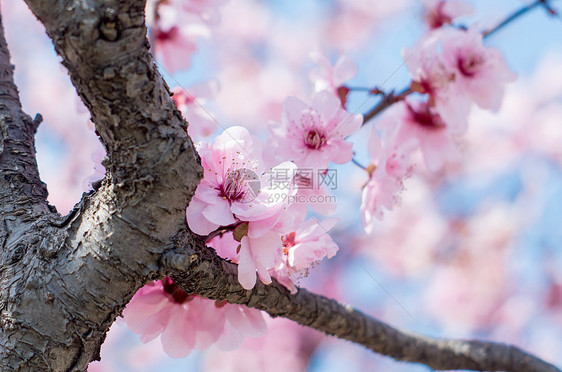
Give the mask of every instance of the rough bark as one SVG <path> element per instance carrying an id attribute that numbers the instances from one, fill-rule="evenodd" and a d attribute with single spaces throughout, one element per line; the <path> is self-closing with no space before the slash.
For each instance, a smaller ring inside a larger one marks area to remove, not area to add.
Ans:
<path id="1" fill-rule="evenodd" d="M 0 223 L 1 264 L 0 271 L 0 370 L 83 371 L 91 360 L 99 359 L 99 349 L 110 326 L 139 287 L 149 281 L 171 274 L 184 289 L 209 297 L 260 308 L 275 316 L 283 316 L 333 335 L 353 341 L 397 359 L 425 363 L 435 368 L 467 368 L 496 370 L 557 371 L 554 367 L 509 346 L 469 341 L 439 341 L 404 333 L 329 299 L 301 290 L 293 296 L 277 283 L 267 286 L 259 283 L 253 291 L 245 291 L 237 282 L 235 265 L 219 258 L 186 228 L 185 209 L 202 175 L 198 157 L 186 132 L 186 125 L 170 97 L 169 90 L 157 70 L 149 53 L 143 14 L 144 1 L 90 0 L 25 0 L 46 28 L 80 96 L 90 110 L 98 134 L 109 155 L 104 161 L 108 174 L 97 191 L 87 194 L 68 216 L 62 217 L 46 202 L 46 189 L 39 179 L 34 153 L 33 135 L 38 124 L 22 112 L 12 77 L 13 70 L 2 33 L 0 37 L 0 208 L 2 219 Z"/>
<path id="2" fill-rule="evenodd" d="M 0 370 L 85 370 L 89 361 L 97 358 L 107 330 L 138 288 L 149 280 L 161 277 L 159 262 L 161 253 L 170 246 L 173 237 L 185 229 L 185 207 L 201 176 L 198 157 L 186 132 L 186 124 L 170 98 L 169 90 L 158 73 L 149 53 L 144 22 L 144 2 L 70 2 L 34 1 L 29 5 L 44 22 L 79 94 L 90 110 L 98 133 L 107 150 L 107 177 L 97 192 L 87 195 L 69 216 L 63 218 L 47 207 L 45 187 L 39 181 L 34 160 L 33 139 L 34 125 L 17 111 L 19 106 L 9 68 L 3 68 L 8 96 L 4 100 L 11 102 L 13 119 L 6 122 L 7 133 L 3 135 L 2 168 L 2 207 L 14 210 L 3 214 L 3 264 L 0 278 L 2 326 L 0 357 Z M 21 191 L 22 206 L 13 203 L 14 188 Z M 25 154 L 16 157 L 12 152 L 27 145 Z M 16 164 L 16 160 L 34 165 L 26 167 Z M 4 42 L 4 64 L 9 64 Z M 10 166 L 18 171 L 8 172 Z"/>

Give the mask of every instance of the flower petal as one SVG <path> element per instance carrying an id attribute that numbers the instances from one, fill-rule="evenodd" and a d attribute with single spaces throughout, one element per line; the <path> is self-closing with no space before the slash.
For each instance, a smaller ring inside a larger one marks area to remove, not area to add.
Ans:
<path id="1" fill-rule="evenodd" d="M 250 248 L 249 238 L 246 236 L 241 239 L 241 246 L 238 258 L 238 280 L 243 287 L 248 290 L 252 289 L 254 287 L 256 280 L 256 264 L 252 256 Z"/>
<path id="2" fill-rule="evenodd" d="M 190 202 L 186 211 L 187 220 L 189 228 L 196 234 L 204 236 L 217 229 L 219 226 L 218 224 L 210 221 L 202 216 L 204 209 L 209 205 L 201 201 L 194 196 Z"/>

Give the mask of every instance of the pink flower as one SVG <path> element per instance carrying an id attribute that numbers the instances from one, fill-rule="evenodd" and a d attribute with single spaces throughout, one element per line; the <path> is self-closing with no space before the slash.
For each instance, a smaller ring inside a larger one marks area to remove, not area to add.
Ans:
<path id="1" fill-rule="evenodd" d="M 385 136 L 384 148 L 376 129 L 373 128 L 369 138 L 368 147 L 369 153 L 372 163 L 367 170 L 369 174 L 369 180 L 363 190 L 362 201 L 360 209 L 363 225 L 367 233 L 371 233 L 375 218 L 382 219 L 383 215 L 383 207 L 391 211 L 399 201 L 400 192 L 403 190 L 403 180 L 411 174 L 413 167 L 411 161 L 411 153 L 418 147 L 418 140 L 413 138 L 404 142 L 397 142 L 396 137 L 394 133 Z"/>
<path id="2" fill-rule="evenodd" d="M 380 126 L 390 132 L 395 131 L 394 135 L 396 143 L 405 143 L 413 139 L 417 140 L 427 166 L 430 171 L 435 172 L 442 168 L 445 162 L 455 162 L 460 160 L 460 155 L 452 137 L 451 127 L 446 124 L 437 113 L 434 112 L 427 102 L 407 102 L 396 104 L 381 121 Z"/>
<path id="3" fill-rule="evenodd" d="M 284 235 L 283 242 L 284 262 L 276 269 L 275 274 L 276 278 L 292 292 L 296 292 L 295 283 L 297 279 L 296 275 L 302 275 L 306 276 L 310 267 L 325 257 L 331 258 L 337 253 L 338 247 L 327 232 L 335 226 L 339 219 L 335 218 L 326 219 L 320 222 L 313 218 L 307 221 L 294 231 Z"/>
<path id="4" fill-rule="evenodd" d="M 482 36 L 474 27 L 466 31 L 452 28 L 446 28 L 432 32 L 412 50 L 407 49 L 403 50 L 403 57 L 413 79 L 412 88 L 416 91 L 430 95 L 430 104 L 443 120 L 455 132 L 463 132 L 466 128 L 466 121 L 472 102 L 485 109 L 496 110 L 500 107 L 505 84 L 514 80 L 516 76 L 509 70 L 500 51 L 483 46 Z"/>
<path id="5" fill-rule="evenodd" d="M 456 126 L 455 130 L 461 132 L 466 131 L 467 119 L 471 105 L 471 100 L 465 93 L 460 90 L 458 85 L 454 84 L 456 77 L 455 71 L 449 68 L 446 64 L 442 54 L 439 53 L 439 30 L 429 34 L 429 36 L 418 43 L 415 48 L 411 49 L 406 48 L 401 52 L 413 80 L 412 87 L 417 91 L 429 95 L 431 104 L 444 121 L 451 126 Z"/>
<path id="6" fill-rule="evenodd" d="M 263 317 L 261 311 L 240 305 L 230 304 L 225 301 L 215 301 L 202 298 L 200 300 L 206 305 L 198 319 L 198 326 L 196 350 L 204 350 L 213 345 L 219 349 L 225 351 L 235 350 L 243 344 L 245 337 L 260 337 L 267 333 L 267 326 Z"/>
<path id="7" fill-rule="evenodd" d="M 455 73 L 455 84 L 464 92 L 481 108 L 496 111 L 500 108 L 505 84 L 515 81 L 517 76 L 507 67 L 501 51 L 484 46 L 482 34 L 473 26 L 468 30 L 449 29 L 440 35 L 443 59 L 447 68 Z"/>
<path id="8" fill-rule="evenodd" d="M 211 26 L 216 26 L 220 21 L 220 15 L 217 8 L 225 3 L 225 0 L 177 0 L 157 1 L 147 1 L 146 13 L 147 17 L 147 23 L 150 27 L 152 46 L 157 57 L 162 59 L 167 69 L 172 73 L 178 70 L 187 69 L 190 65 L 190 58 L 197 48 L 197 38 L 202 37 L 211 37 Z"/>
<path id="9" fill-rule="evenodd" d="M 204 171 L 204 176 L 186 211 L 188 224 L 192 231 L 204 236 L 224 226 L 234 230 L 234 239 L 241 243 L 237 246 L 238 278 L 244 288 L 251 289 L 255 285 L 256 271 L 262 281 L 267 284 L 272 283 L 268 271 L 281 263 L 282 251 L 280 229 L 289 224 L 286 212 L 290 197 L 296 193 L 296 189 L 292 186 L 292 178 L 296 171 L 294 164 L 286 161 L 265 174 L 258 141 L 243 127 L 232 127 L 216 138 L 212 146 L 208 145 L 199 150 Z M 224 245 L 227 256 L 233 256 L 230 239 L 213 239 L 213 244 Z"/>
<path id="10" fill-rule="evenodd" d="M 209 244 L 221 257 L 229 259 L 238 264 L 238 280 L 245 289 L 253 289 L 257 275 L 263 283 L 268 284 L 272 283 L 271 272 L 281 282 L 289 288 L 292 282 L 288 277 L 289 274 L 295 273 L 305 268 L 307 259 L 312 263 L 317 261 L 326 255 L 333 256 L 337 250 L 337 246 L 332 242 L 328 235 L 322 235 L 334 226 L 338 219 L 330 219 L 320 224 L 313 219 L 302 225 L 305 215 L 300 209 L 296 215 L 292 208 L 284 208 L 278 213 L 266 219 L 239 223 L 232 232 L 227 232 L 210 240 Z M 295 231 L 298 237 L 295 241 Z M 283 235 L 287 231 L 292 233 Z"/>
<path id="11" fill-rule="evenodd" d="M 212 134 L 217 129 L 217 122 L 204 105 L 215 98 L 218 92 L 219 87 L 217 81 L 210 81 L 189 87 L 187 93 L 182 87 L 177 87 L 173 89 L 173 99 L 181 113 L 188 122 L 188 133 L 195 140 L 200 137 L 206 137 Z"/>
<path id="12" fill-rule="evenodd" d="M 195 16 L 185 12 L 179 11 L 176 4 L 159 3 L 156 9 L 156 14 L 151 31 L 153 35 L 155 53 L 157 57 L 163 60 L 164 64 L 171 74 L 178 70 L 187 69 L 190 65 L 190 58 L 197 48 L 197 37 L 210 37 L 210 31 L 208 26 L 198 21 Z"/>
<path id="13" fill-rule="evenodd" d="M 282 235 L 271 228 L 271 222 L 268 222 L 268 227 L 265 233 L 259 229 L 252 229 L 253 222 L 244 223 L 247 229 L 242 237 L 238 237 L 239 241 L 236 241 L 232 233 L 226 233 L 222 236 L 213 238 L 208 244 L 216 250 L 217 254 L 238 264 L 238 279 L 241 285 L 246 289 L 252 289 L 256 282 L 256 270 L 261 281 L 267 284 L 271 284 L 271 277 L 268 271 L 274 268 L 281 263 L 283 253 L 282 250 Z"/>
<path id="14" fill-rule="evenodd" d="M 142 335 L 141 341 L 148 342 L 160 336 L 164 351 L 171 357 L 178 358 L 187 356 L 193 349 L 202 350 L 207 348 L 214 344 L 222 350 L 233 350 L 241 345 L 245 336 L 254 337 L 261 336 L 266 333 L 267 327 L 260 311 L 242 306 L 229 304 L 225 302 L 214 301 L 189 294 L 182 290 L 169 278 L 142 287 L 135 295 L 124 311 L 124 320 L 132 331 Z"/>
<path id="15" fill-rule="evenodd" d="M 290 194 L 294 192 L 290 186 L 291 178 L 281 180 L 283 184 L 278 184 L 276 179 L 271 174 L 294 174 L 294 164 L 287 162 L 283 163 L 272 169 L 270 174 L 265 174 L 265 170 L 261 157 L 261 148 L 259 143 L 244 127 L 230 127 L 216 138 L 212 146 L 206 145 L 199 149 L 202 165 L 204 169 L 204 176 L 196 191 L 186 211 L 188 224 L 191 230 L 200 235 L 206 235 L 222 226 L 227 226 L 240 221 L 251 221 L 264 220 L 276 215 L 283 209 Z"/>
<path id="16" fill-rule="evenodd" d="M 226 372 L 302 372 L 306 371 L 314 351 L 324 336 L 322 333 L 303 326 L 284 318 L 267 318 L 267 324 L 270 330 L 265 337 L 247 339 L 242 347 L 232 352 L 220 352 L 216 350 L 210 350 L 205 356 L 202 371 L 211 372 L 221 371 Z"/>
<path id="17" fill-rule="evenodd" d="M 292 246 L 296 244 L 294 239 L 289 242 L 283 233 L 289 231 L 294 232 L 299 231 L 299 243 L 304 241 L 321 240 L 320 245 L 324 244 L 323 248 L 308 246 L 307 247 L 315 250 L 313 254 L 319 259 L 326 255 L 321 253 L 322 249 L 332 256 L 334 244 L 329 244 L 327 237 L 318 237 L 319 229 L 312 229 L 311 225 L 322 228 L 317 222 L 311 221 L 301 226 L 306 214 L 301 210 L 294 210 L 290 208 L 285 208 L 275 215 L 263 220 L 252 221 L 247 223 L 247 231 L 240 240 L 238 260 L 238 280 L 245 289 L 252 289 L 256 281 L 256 270 L 262 282 L 269 285 L 271 281 L 270 271 L 276 271 L 275 277 L 279 279 L 279 272 L 286 263 L 287 257 L 291 257 L 295 255 L 288 256 L 288 243 Z M 325 222 L 325 232 L 334 226 L 338 219 L 330 219 Z M 295 272 L 295 262 L 291 261 L 289 269 Z M 301 257 L 304 251 L 299 250 L 297 256 Z M 236 240 L 237 231 L 235 229 L 234 234 Z M 299 268 L 302 260 L 298 260 Z"/>
<path id="18" fill-rule="evenodd" d="M 314 96 L 311 106 L 296 97 L 290 97 L 285 100 L 282 121 L 282 125 L 277 125 L 270 128 L 273 139 L 271 154 L 280 159 L 290 159 L 300 168 L 326 169 L 331 161 L 340 164 L 350 161 L 353 155 L 352 144 L 344 139 L 359 129 L 362 123 L 362 115 L 353 115 L 342 109 L 338 98 L 326 91 L 322 91 Z"/>
<path id="19" fill-rule="evenodd" d="M 350 59 L 344 55 L 341 55 L 333 66 L 332 65 L 327 57 L 321 51 L 315 51 L 310 53 L 310 58 L 319 66 L 310 72 L 310 78 L 314 85 L 314 91 L 319 92 L 325 90 L 335 95 L 340 98 L 341 104 L 345 109 L 347 98 L 348 88 L 344 86 L 344 83 L 354 77 L 357 72 L 357 65 Z"/>
<path id="20" fill-rule="evenodd" d="M 471 14 L 473 11 L 473 7 L 469 4 L 462 0 L 450 0 L 446 1 L 442 0 L 423 0 L 426 14 L 425 15 L 425 19 L 430 28 L 433 29 L 439 28 L 446 24 L 451 24 L 452 20 L 460 16 Z"/>
<path id="21" fill-rule="evenodd" d="M 176 291 L 167 285 L 169 282 L 163 281 L 142 287 L 135 295 L 124 311 L 124 320 L 133 332 L 143 335 L 140 339 L 144 342 L 148 342 L 161 335 L 161 341 L 165 352 L 171 357 L 180 358 L 188 355 L 195 346 L 195 342 L 197 309 L 196 303 L 189 304 L 193 298 L 181 291 Z"/>
<path id="22" fill-rule="evenodd" d="M 182 5 L 184 10 L 199 17 L 203 22 L 210 25 L 215 26 L 219 24 L 221 19 L 218 7 L 224 5 L 228 0 L 183 0 Z"/>
<path id="23" fill-rule="evenodd" d="M 321 175 L 320 171 L 314 172 L 306 172 L 303 170 L 299 170 L 296 174 L 293 180 L 298 192 L 294 197 L 294 202 L 290 204 L 289 208 L 295 215 L 306 216 L 307 208 L 310 205 L 315 212 L 324 215 L 329 215 L 335 213 L 336 207 L 335 198 L 320 184 L 320 180 Z"/>
<path id="24" fill-rule="evenodd" d="M 237 263 L 238 261 L 238 254 L 237 249 L 240 243 L 235 240 L 233 236 L 232 232 L 228 231 L 218 235 L 214 237 L 206 242 L 208 247 L 212 247 L 220 257 L 231 261 Z"/>
<path id="25" fill-rule="evenodd" d="M 282 243 L 280 234 L 275 231 L 269 231 L 261 236 L 254 237 L 248 236 L 242 237 L 238 259 L 238 279 L 241 285 L 248 290 L 254 287 L 256 280 L 256 271 L 264 284 L 271 284 L 271 277 L 267 270 L 272 269 L 281 263 L 282 257 Z"/>
<path id="26" fill-rule="evenodd" d="M 370 179 L 363 190 L 362 199 L 360 210 L 363 225 L 366 233 L 370 234 L 373 230 L 373 224 L 376 219 L 382 220 L 384 208 L 391 211 L 399 201 L 400 193 L 403 189 L 402 179 L 391 177 L 383 173 Z"/>
<path id="27" fill-rule="evenodd" d="M 410 3 L 408 1 L 400 0 L 380 2 L 365 0 L 338 0 L 332 3 L 336 6 L 335 11 L 331 12 L 320 18 L 323 33 L 322 37 L 329 46 L 337 50 L 360 50 L 362 46 L 366 45 L 373 36 L 373 30 L 387 19 L 405 10 Z"/>
<path id="28" fill-rule="evenodd" d="M 327 233 L 332 229 L 340 219 L 336 218 L 330 218 L 319 222 L 315 219 L 310 219 L 306 222 L 294 232 L 286 235 L 284 242 L 284 248 L 287 252 L 289 265 L 297 270 L 304 270 L 325 257 L 331 258 L 336 254 L 338 247 Z"/>
<path id="29" fill-rule="evenodd" d="M 259 189 L 259 179 L 257 175 L 262 173 L 261 164 L 259 157 L 259 150 L 255 150 L 253 146 L 253 140 L 245 129 L 237 127 L 230 128 L 218 137 L 212 146 L 206 145 L 199 149 L 202 165 L 204 169 L 204 176 L 195 193 L 187 209 L 187 220 L 191 230 L 200 235 L 206 235 L 221 226 L 227 226 L 236 222 L 231 207 L 243 203 L 249 202 L 256 197 Z"/>
<path id="30" fill-rule="evenodd" d="M 278 230 L 284 226 L 283 221 L 279 221 L 282 215 L 278 214 L 271 218 L 260 221 L 250 222 L 246 222 L 239 224 L 233 233 L 224 233 L 223 236 L 213 238 L 209 243 L 221 257 L 228 259 L 238 264 L 238 279 L 241 285 L 246 289 L 252 289 L 256 282 L 256 271 L 261 281 L 267 284 L 271 284 L 271 277 L 268 271 L 276 267 L 281 263 L 283 254 L 282 237 Z"/>

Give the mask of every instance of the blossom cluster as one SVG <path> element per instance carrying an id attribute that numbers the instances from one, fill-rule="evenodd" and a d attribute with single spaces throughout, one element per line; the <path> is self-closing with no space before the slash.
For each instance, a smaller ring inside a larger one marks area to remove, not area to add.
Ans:
<path id="1" fill-rule="evenodd" d="M 290 197 L 297 195 L 303 178 L 294 162 L 286 161 L 267 168 L 262 157 L 261 142 L 242 127 L 231 127 L 218 136 L 212 145 L 204 144 L 199 148 L 204 176 L 187 210 L 187 221 L 191 230 L 200 235 L 220 234 L 223 238 L 221 242 L 226 245 L 224 235 L 231 236 L 229 247 L 220 251 L 232 252 L 222 254 L 238 263 L 238 279 L 244 288 L 249 289 L 254 287 L 257 275 L 264 284 L 271 284 L 272 277 L 285 278 L 284 282 L 290 289 L 296 290 L 290 279 L 301 273 L 310 265 L 326 256 L 332 257 L 337 249 L 326 232 L 333 226 L 332 220 L 320 222 L 313 219 L 306 221 L 306 209 L 298 203 L 289 203 Z M 319 188 L 306 188 L 307 193 L 326 192 Z M 320 153 L 324 146 L 320 145 L 314 151 Z M 305 115 L 313 110 L 307 106 Z M 302 142 L 308 141 L 308 137 L 303 137 Z"/>
<path id="2" fill-rule="evenodd" d="M 345 84 L 357 73 L 357 66 L 349 57 L 341 56 L 333 66 L 327 57 L 316 51 L 310 55 L 317 66 L 311 73 L 313 95 L 308 99 L 287 97 L 278 121 L 267 125 L 268 137 L 263 141 L 241 126 L 234 126 L 225 130 L 211 142 L 197 143 L 204 175 L 186 211 L 187 223 L 191 231 L 206 238 L 208 243 L 220 256 L 237 264 L 239 284 L 249 291 L 260 281 L 268 286 L 275 279 L 293 293 L 298 292 L 298 282 L 320 259 L 334 257 L 339 248 L 328 233 L 339 221 L 334 217 L 309 217 L 309 206 L 318 215 L 326 216 L 334 213 L 336 206 L 328 190 L 314 175 L 328 175 L 330 164 L 349 164 L 355 155 L 351 137 L 365 124 L 363 116 L 349 110 L 348 96 L 353 89 Z M 409 89 L 395 98 L 392 105 L 371 130 L 367 145 L 370 161 L 364 169 L 368 178 L 362 190 L 361 216 L 365 232 L 371 233 L 376 220 L 399 201 L 405 179 L 415 172 L 416 153 L 420 153 L 428 170 L 434 172 L 461 158 L 456 139 L 467 130 L 467 118 L 473 104 L 491 111 L 500 107 L 505 85 L 515 79 L 499 51 L 484 45 L 482 34 L 474 27 L 462 30 L 451 25 L 453 18 L 471 11 L 459 1 L 428 1 L 427 19 L 430 30 L 414 48 L 403 50 L 403 57 L 412 79 Z M 236 305 L 212 301 L 183 291 L 167 278 L 142 288 L 134 297 L 125 314 L 126 323 L 147 341 L 160 335 L 166 352 L 175 358 L 186 355 L 193 349 L 205 349 L 214 343 L 225 350 L 239 346 L 245 336 L 256 336 L 265 333 L 265 323 L 259 311 Z M 188 14 L 191 19 L 185 24 L 210 26 L 219 19 L 215 9 L 222 1 L 209 2 L 203 9 L 194 5 L 199 2 L 182 2 L 178 13 L 166 14 L 172 2 L 158 3 L 155 22 L 157 50 L 174 41 L 179 31 L 183 50 L 189 53 L 194 47 L 186 36 L 190 31 L 178 26 L 179 18 Z M 196 85 L 191 94 L 176 88 L 174 98 L 178 108 L 190 122 L 188 132 L 194 138 L 207 137 L 215 131 L 217 123 L 197 100 L 213 99 L 218 89 L 216 81 Z"/>
<path id="3" fill-rule="evenodd" d="M 371 233 L 375 219 L 382 218 L 384 209 L 391 209 L 399 201 L 404 179 L 411 175 L 414 167 L 414 154 L 419 148 L 428 171 L 435 172 L 441 170 L 446 164 L 458 161 L 461 155 L 456 140 L 466 132 L 468 115 L 474 104 L 483 109 L 496 111 L 500 108 L 505 85 L 515 80 L 515 74 L 509 70 L 500 51 L 484 45 L 482 34 L 474 27 L 465 30 L 446 25 L 452 20 L 442 13 L 448 8 L 452 17 L 458 9 L 459 16 L 463 7 L 453 8 L 457 2 L 433 1 L 429 14 L 440 14 L 442 27 L 434 28 L 413 48 L 403 49 L 403 57 L 412 79 L 409 90 L 403 94 L 405 98 L 391 107 L 372 130 L 368 146 L 371 162 L 367 169 L 370 178 L 363 191 L 363 201 L 361 206 L 362 220 L 366 231 Z"/>
<path id="4" fill-rule="evenodd" d="M 146 14 L 152 42 L 156 57 L 161 59 L 169 73 L 189 68 L 192 54 L 197 50 L 197 38 L 210 38 L 212 32 L 212 28 L 220 22 L 220 16 L 219 7 L 224 4 L 227 0 L 208 0 L 204 1 L 194 0 L 149 0 L 147 4 Z"/>
<path id="5" fill-rule="evenodd" d="M 292 292 L 296 292 L 299 278 L 307 276 L 310 268 L 325 257 L 333 257 L 339 249 L 328 233 L 338 222 L 337 218 L 307 218 L 308 206 L 321 215 L 334 214 L 335 205 L 328 189 L 318 182 L 316 175 L 327 175 L 330 162 L 342 164 L 351 161 L 353 154 L 352 143 L 346 139 L 360 128 L 363 120 L 361 115 L 349 113 L 344 107 L 345 102 L 338 93 L 342 79 L 335 76 L 352 77 L 357 67 L 349 60 L 341 62 L 332 68 L 324 59 L 323 70 L 315 77 L 316 85 L 326 88 L 317 90 L 309 103 L 293 96 L 286 99 L 280 123 L 272 123 L 269 127 L 269 137 L 265 143 L 250 134 L 246 128 L 239 126 L 229 127 L 211 143 L 199 143 L 197 147 L 204 171 L 204 175 L 186 211 L 188 227 L 195 233 L 207 237 L 207 243 L 221 256 L 238 264 L 238 280 L 245 289 L 253 289 L 257 279 L 266 284 L 271 283 L 273 277 Z M 203 349 L 213 343 L 231 345 L 243 335 L 252 336 L 261 334 L 261 315 L 242 306 L 224 304 L 212 306 L 213 301 L 183 292 L 168 278 L 140 290 L 128 306 L 125 319 L 133 331 L 142 334 L 145 342 L 161 334 L 165 352 L 176 357 L 185 355 L 193 349 Z M 204 321 L 196 324 L 194 320 L 210 309 L 230 327 L 215 325 L 209 329 Z M 178 91 L 173 95 L 179 109 L 190 113 L 188 106 L 193 103 L 193 98 Z M 249 328 L 229 320 L 232 315 L 252 317 L 253 321 L 245 323 Z M 179 327 L 170 321 L 172 315 L 182 319 Z M 198 127 L 199 131 L 209 128 L 204 122 Z"/>
<path id="6" fill-rule="evenodd" d="M 188 294 L 177 286 L 171 279 L 167 277 L 142 288 L 137 292 L 125 310 L 124 315 L 125 322 L 132 331 L 141 334 L 143 342 L 148 342 L 160 336 L 164 351 L 170 356 L 176 358 L 186 357 L 192 350 L 203 350 L 215 344 L 220 350 L 233 350 L 242 345 L 245 336 L 256 337 L 265 334 L 268 328 L 259 310 L 230 304 L 224 301 L 214 301 L 192 294 Z"/>
<path id="7" fill-rule="evenodd" d="M 216 98 L 219 92 L 219 85 L 217 81 L 212 80 L 199 83 L 189 87 L 187 91 L 181 87 L 175 87 L 172 91 L 173 95 L 172 97 L 177 107 L 189 124 L 188 129 L 188 133 L 192 139 L 197 140 L 207 137 L 216 131 L 218 124 L 213 114 L 205 106 Z"/>

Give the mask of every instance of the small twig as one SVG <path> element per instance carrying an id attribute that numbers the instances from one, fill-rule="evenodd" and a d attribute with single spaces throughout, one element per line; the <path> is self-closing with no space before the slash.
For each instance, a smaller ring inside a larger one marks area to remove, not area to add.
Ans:
<path id="1" fill-rule="evenodd" d="M 378 91 L 376 88 L 372 90 L 373 94 L 378 94 L 382 95 L 382 100 L 374 107 L 368 112 L 364 114 L 364 118 L 363 125 L 376 116 L 395 103 L 403 100 L 410 94 L 414 92 L 408 87 L 401 92 L 395 96 L 394 92 L 388 93 L 383 93 L 382 91 Z"/>
<path id="2" fill-rule="evenodd" d="M 353 164 L 354 164 L 360 168 L 364 170 L 367 170 L 367 167 L 364 166 L 359 162 L 354 158 L 356 157 L 352 158 L 352 160 L 351 160 Z"/>
<path id="3" fill-rule="evenodd" d="M 368 87 L 357 87 L 345 86 L 351 91 L 365 91 L 370 93 L 371 95 L 372 88 Z"/>
<path id="4" fill-rule="evenodd" d="M 37 129 L 42 122 L 43 122 L 43 118 L 41 114 L 37 113 L 32 122 L 32 126 L 34 133 L 38 130 Z"/>
<path id="5" fill-rule="evenodd" d="M 222 227 L 210 233 L 205 237 L 206 243 L 207 243 L 212 239 L 218 236 L 221 236 L 226 233 L 230 231 L 234 231 L 235 229 L 240 223 L 236 223 L 225 227 Z"/>
<path id="6" fill-rule="evenodd" d="M 543 0 L 538 0 L 533 3 L 525 6 L 524 6 L 507 17 L 504 20 L 494 27 L 488 30 L 483 32 L 483 37 L 486 38 L 495 33 L 513 21 L 530 11 L 536 7 L 542 5 L 548 6 L 547 1 Z"/>

